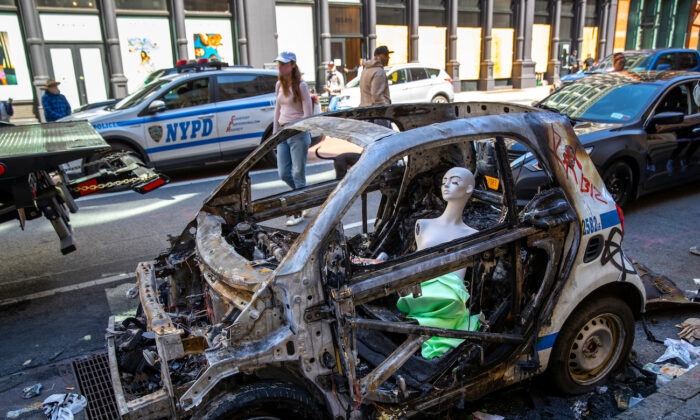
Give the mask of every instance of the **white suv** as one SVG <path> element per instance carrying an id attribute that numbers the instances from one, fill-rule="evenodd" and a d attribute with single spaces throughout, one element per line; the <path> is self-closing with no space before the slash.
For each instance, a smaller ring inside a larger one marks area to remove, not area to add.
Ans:
<path id="1" fill-rule="evenodd" d="M 123 150 L 160 169 L 200 165 L 205 162 L 227 160 L 250 151 L 259 145 L 262 139 L 271 134 L 275 103 L 276 71 L 227 67 L 222 68 L 225 64 L 210 63 L 202 65 L 193 72 L 172 74 L 151 82 L 112 106 L 98 110 L 89 110 L 70 115 L 65 120 L 85 119 L 90 122 L 93 126 L 115 150 Z M 86 162 L 99 158 L 95 155 Z"/>
<path id="2" fill-rule="evenodd" d="M 454 90 L 450 76 L 444 70 L 417 63 L 408 63 L 385 68 L 389 83 L 390 94 L 392 103 L 439 102 L 439 103 L 450 102 L 454 101 Z M 360 100 L 359 76 L 346 84 L 346 88 L 342 90 L 338 108 L 345 109 L 359 106 Z"/>

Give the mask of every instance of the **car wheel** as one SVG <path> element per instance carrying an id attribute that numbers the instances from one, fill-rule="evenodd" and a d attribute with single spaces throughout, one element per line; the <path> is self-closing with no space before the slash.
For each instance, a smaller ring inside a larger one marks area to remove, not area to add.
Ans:
<path id="1" fill-rule="evenodd" d="M 435 95 L 432 99 L 431 102 L 436 103 L 448 103 L 449 101 L 449 99 L 445 96 L 441 94 L 437 94 L 439 95 Z"/>
<path id="2" fill-rule="evenodd" d="M 224 394 L 210 402 L 198 413 L 193 417 L 198 419 L 215 420 L 263 419 L 323 419 L 321 409 L 308 394 L 295 385 L 279 382 L 262 382 L 245 386 L 234 392 Z"/>
<path id="3" fill-rule="evenodd" d="M 579 394 L 589 392 L 606 380 L 609 375 L 623 364 L 631 348 L 634 337 L 634 318 L 631 310 L 626 303 L 616 297 L 607 297 L 586 302 L 576 309 L 564 325 L 557 338 L 550 357 L 549 372 L 555 388 L 567 394 Z"/>
<path id="4" fill-rule="evenodd" d="M 633 199 L 634 189 L 634 175 L 631 167 L 623 161 L 616 161 L 604 171 L 603 178 L 606 187 L 619 207 L 623 207 Z"/>

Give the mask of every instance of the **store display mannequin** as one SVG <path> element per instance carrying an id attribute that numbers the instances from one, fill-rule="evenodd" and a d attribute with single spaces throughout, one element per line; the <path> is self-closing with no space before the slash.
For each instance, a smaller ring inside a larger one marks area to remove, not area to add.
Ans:
<path id="1" fill-rule="evenodd" d="M 480 328 L 479 315 L 470 316 L 467 306 L 469 295 L 463 283 L 465 268 L 421 283 L 421 296 L 415 297 L 411 294 L 400 298 L 397 303 L 397 308 L 406 314 L 407 318 L 417 320 L 420 325 L 442 328 L 474 331 Z M 419 219 L 415 226 L 415 235 L 417 250 L 421 250 L 473 234 L 478 231 L 463 223 L 462 214 L 473 191 L 475 183 L 473 174 L 467 168 L 455 167 L 447 171 L 443 177 L 441 187 L 442 195 L 447 204 L 442 215 L 434 219 Z M 427 359 L 440 356 L 451 349 L 458 346 L 465 340 L 452 338 L 432 337 L 423 344 L 421 352 L 422 356 Z"/>

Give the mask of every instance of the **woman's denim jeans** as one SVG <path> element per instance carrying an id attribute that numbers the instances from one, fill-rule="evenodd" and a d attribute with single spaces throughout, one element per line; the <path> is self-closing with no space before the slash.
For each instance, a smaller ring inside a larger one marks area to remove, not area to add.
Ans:
<path id="1" fill-rule="evenodd" d="M 309 132 L 303 132 L 289 138 L 277 146 L 277 160 L 279 176 L 285 182 L 293 189 L 298 189 L 306 186 L 306 169 L 307 155 L 311 142 L 311 138 Z"/>

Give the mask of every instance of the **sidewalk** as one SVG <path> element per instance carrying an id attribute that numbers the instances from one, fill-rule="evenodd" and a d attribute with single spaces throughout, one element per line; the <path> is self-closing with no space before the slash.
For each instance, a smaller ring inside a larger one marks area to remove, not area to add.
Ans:
<path id="1" fill-rule="evenodd" d="M 459 102 L 485 101 L 490 102 L 507 102 L 525 105 L 532 105 L 533 101 L 538 101 L 549 95 L 550 85 L 524 89 L 508 89 L 489 91 L 467 91 L 456 93 L 454 101 Z"/>
<path id="2" fill-rule="evenodd" d="M 670 420 L 695 419 L 700 419 L 700 364 L 694 368 L 658 389 L 656 393 L 650 395 L 637 405 L 614 417 L 616 419 L 643 419 L 652 420 L 661 418 Z"/>

